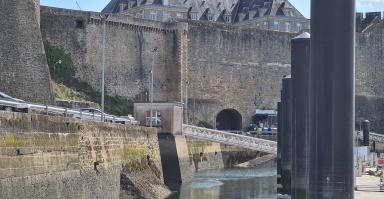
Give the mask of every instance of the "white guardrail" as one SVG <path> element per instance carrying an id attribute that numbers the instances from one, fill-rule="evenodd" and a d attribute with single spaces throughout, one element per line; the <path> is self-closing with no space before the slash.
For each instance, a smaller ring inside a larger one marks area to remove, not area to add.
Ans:
<path id="1" fill-rule="evenodd" d="M 277 154 L 277 142 L 269 140 L 251 137 L 217 130 L 210 129 L 189 125 L 183 124 L 183 134 L 195 138 L 200 139 L 217 142 L 225 144 L 237 146 L 249 149 L 268 153 L 273 154 Z"/>
<path id="2" fill-rule="evenodd" d="M 72 116 L 77 114 L 78 118 L 76 119 L 82 119 L 86 120 L 99 121 L 101 122 L 101 114 L 88 113 L 78 110 L 60 107 L 54 106 L 44 105 L 31 103 L 23 102 L 19 102 L 4 100 L 0 100 L 0 106 L 19 107 L 28 107 L 28 113 L 30 113 L 33 109 L 33 111 L 37 111 L 48 115 L 50 113 L 60 114 L 65 117 Z M 119 123 L 124 122 L 128 122 L 129 120 L 126 118 L 118 117 L 113 115 L 105 114 L 104 112 L 104 121 L 106 122 Z M 136 121 L 129 121 L 132 123 L 133 122 L 138 122 Z"/>

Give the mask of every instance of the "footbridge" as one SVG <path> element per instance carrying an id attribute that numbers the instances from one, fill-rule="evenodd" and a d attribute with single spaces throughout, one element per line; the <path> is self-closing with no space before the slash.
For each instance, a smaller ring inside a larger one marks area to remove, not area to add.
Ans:
<path id="1" fill-rule="evenodd" d="M 227 132 L 223 131 L 215 130 L 183 124 L 183 135 L 204 140 L 216 142 L 224 144 L 236 146 L 253 150 L 258 151 L 264 152 L 277 155 L 277 142 L 269 140 L 251 137 Z"/>

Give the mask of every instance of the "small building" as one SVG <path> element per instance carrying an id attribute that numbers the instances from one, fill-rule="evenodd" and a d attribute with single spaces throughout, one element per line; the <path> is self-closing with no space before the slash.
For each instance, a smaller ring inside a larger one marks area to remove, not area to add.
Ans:
<path id="1" fill-rule="evenodd" d="M 152 108 L 152 127 L 157 128 L 159 133 L 164 133 L 181 134 L 182 130 L 183 116 L 183 107 L 181 103 L 161 103 L 158 102 L 154 103 L 139 103 L 134 103 L 134 116 L 136 120 L 140 122 L 140 124 L 149 127 L 151 119 L 150 114 Z"/>
<path id="2" fill-rule="evenodd" d="M 252 118 L 253 123 L 263 127 L 272 128 L 278 127 L 277 126 L 277 111 L 275 110 L 266 110 L 256 109 L 255 113 Z"/>

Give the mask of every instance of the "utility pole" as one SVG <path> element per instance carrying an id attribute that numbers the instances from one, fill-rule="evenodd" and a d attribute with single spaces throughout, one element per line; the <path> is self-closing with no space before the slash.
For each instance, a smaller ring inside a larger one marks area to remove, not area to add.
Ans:
<path id="1" fill-rule="evenodd" d="M 105 64 L 106 49 L 105 51 L 106 45 L 106 24 L 108 17 L 108 16 L 106 13 L 105 15 L 101 14 L 100 16 L 103 26 L 102 46 L 102 75 L 101 96 L 101 103 L 102 109 L 101 118 L 101 122 L 104 122 L 105 120 L 105 66 L 106 62 Z"/>
<path id="2" fill-rule="evenodd" d="M 189 81 L 186 81 L 185 84 L 185 124 L 186 124 L 190 123 L 188 121 L 188 91 Z"/>
<path id="3" fill-rule="evenodd" d="M 150 127 L 154 126 L 152 124 L 153 120 L 152 122 L 153 108 L 153 100 L 154 96 L 153 98 L 154 90 L 154 68 L 155 56 L 157 49 L 157 47 L 155 47 L 153 51 L 152 64 L 150 74 L 151 79 L 150 84 Z"/>

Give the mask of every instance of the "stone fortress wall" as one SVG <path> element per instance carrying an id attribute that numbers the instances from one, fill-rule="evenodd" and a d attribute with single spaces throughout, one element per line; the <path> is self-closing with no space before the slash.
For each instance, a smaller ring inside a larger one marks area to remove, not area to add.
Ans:
<path id="1" fill-rule="evenodd" d="M 0 91 L 5 92 L 12 96 L 26 100 L 35 102 L 48 103 L 53 103 L 53 98 L 50 80 L 50 76 L 44 49 L 40 30 L 38 22 L 38 4 L 38 0 L 18 0 L 8 1 L 2 0 L 0 3 L 0 25 L 1 29 L 0 38 Z"/>
<path id="2" fill-rule="evenodd" d="M 20 114 L 16 113 L 0 112 L 0 197 L 5 199 L 20 198 L 129 198 L 133 195 L 149 198 L 163 197 L 170 192 L 164 187 L 161 162 L 157 134 L 155 129 L 122 125 L 95 123 L 80 121 L 53 116 Z"/>
<path id="3" fill-rule="evenodd" d="M 224 109 L 235 109 L 242 115 L 242 128 L 247 127 L 256 108 L 261 109 L 275 109 L 280 98 L 281 78 L 290 73 L 290 41 L 296 34 L 233 26 L 228 24 L 217 24 L 206 22 L 196 22 L 162 23 L 132 18 L 128 16 L 111 15 L 107 28 L 107 54 L 106 89 L 109 95 L 116 95 L 123 96 L 133 99 L 142 99 L 143 92 L 148 88 L 148 80 L 151 65 L 154 57 L 155 79 L 154 87 L 155 95 L 155 101 L 178 101 L 185 102 L 185 93 L 188 92 L 188 122 L 196 124 L 200 121 L 205 121 L 215 125 L 215 116 Z M 64 48 L 74 59 L 78 70 L 77 78 L 86 81 L 96 89 L 100 88 L 102 26 L 100 22 L 98 13 L 67 10 L 47 7 L 41 7 L 41 28 L 44 39 Z M 383 28 L 381 22 L 363 33 L 358 33 L 356 40 L 356 73 L 357 117 L 380 121 L 383 115 L 373 109 L 381 107 L 381 98 L 384 91 L 382 87 L 382 60 Z M 377 131 L 384 131 L 381 125 L 373 125 Z M 153 50 L 157 46 L 158 52 L 154 55 Z"/>
<path id="4" fill-rule="evenodd" d="M 111 15 L 108 19 L 106 27 L 106 90 L 107 94 L 113 96 L 117 95 L 134 99 L 140 99 L 149 85 L 149 76 L 152 64 L 154 65 L 154 99 L 157 101 L 181 101 L 180 91 L 182 57 L 178 54 L 182 49 L 178 41 L 182 35 L 180 35 L 178 29 L 184 28 L 176 24 L 165 25 L 159 22 L 148 22 L 144 20 L 122 17 Z M 102 37 L 103 27 L 98 13 L 75 11 L 45 7 L 41 7 L 41 27 L 43 38 L 55 45 L 63 47 L 72 57 L 77 67 L 77 78 L 86 82 L 96 89 L 100 90 L 101 65 L 102 61 Z M 156 53 L 153 49 L 157 49 Z"/>

